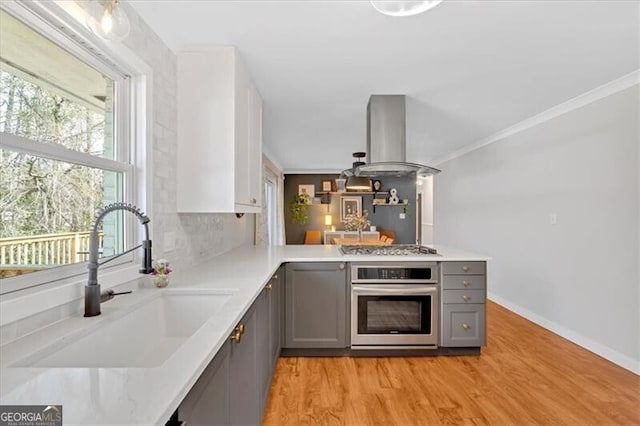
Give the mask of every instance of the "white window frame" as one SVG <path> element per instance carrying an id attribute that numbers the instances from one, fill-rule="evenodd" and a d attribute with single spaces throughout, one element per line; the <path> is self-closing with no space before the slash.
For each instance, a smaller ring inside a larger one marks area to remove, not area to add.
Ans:
<path id="1" fill-rule="evenodd" d="M 89 32 L 82 18 L 82 11 L 77 4 L 70 2 L 35 1 L 29 2 L 3 1 L 0 6 L 5 11 L 114 81 L 116 89 L 114 97 L 117 104 L 114 117 L 117 146 L 117 158 L 128 159 L 127 163 L 94 156 L 87 158 L 86 154 L 71 150 L 59 145 L 39 143 L 16 135 L 1 133 L 0 147 L 62 161 L 123 173 L 124 179 L 124 201 L 137 205 L 151 217 L 151 153 L 150 146 L 152 122 L 151 107 L 152 69 L 122 44 L 102 42 Z M 64 284 L 74 280 L 83 279 L 87 272 L 86 262 L 59 267 L 1 280 L 0 285 L 0 295 L 55 282 Z M 119 277 L 129 276 L 128 272 L 138 270 L 141 253 L 135 251 L 101 268 L 102 274 L 112 271 Z M 125 250 L 141 241 L 142 229 L 133 215 L 125 215 Z"/>

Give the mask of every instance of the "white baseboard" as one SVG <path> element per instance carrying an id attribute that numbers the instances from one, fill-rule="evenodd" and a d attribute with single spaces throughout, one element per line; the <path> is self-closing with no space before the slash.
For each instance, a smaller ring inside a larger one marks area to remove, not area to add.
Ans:
<path id="1" fill-rule="evenodd" d="M 640 376 L 640 360 L 635 360 L 610 348 L 572 331 L 558 324 L 494 294 L 489 292 L 487 297 L 494 302 L 523 317 L 564 338 L 606 359 L 621 367 L 626 369 Z"/>

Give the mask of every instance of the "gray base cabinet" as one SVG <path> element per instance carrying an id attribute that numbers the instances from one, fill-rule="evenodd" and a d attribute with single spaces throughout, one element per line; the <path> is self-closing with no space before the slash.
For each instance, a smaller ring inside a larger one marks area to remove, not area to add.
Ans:
<path id="1" fill-rule="evenodd" d="M 346 268 L 344 263 L 327 262 L 318 263 L 290 263 L 286 265 L 285 306 L 285 348 L 344 348 L 349 345 L 347 329 L 348 289 Z"/>
<path id="2" fill-rule="evenodd" d="M 260 420 L 259 387 L 259 380 L 257 374 L 256 358 L 258 353 L 257 340 L 258 333 L 256 317 L 261 308 L 260 304 L 265 302 L 259 298 L 242 320 L 240 321 L 239 326 L 244 326 L 244 330 L 239 341 L 231 341 L 229 400 L 229 417 L 231 425 L 258 425 Z"/>
<path id="3" fill-rule="evenodd" d="M 185 398 L 178 409 L 178 417 L 190 425 L 260 425 L 265 408 L 275 364 L 280 353 L 281 343 L 283 287 L 280 274 L 275 274 L 239 323 L 229 340 L 225 343 Z"/>
<path id="4" fill-rule="evenodd" d="M 192 388 L 179 407 L 178 416 L 189 425 L 226 425 L 230 423 L 229 414 L 229 394 L 230 372 L 229 363 L 231 342 L 226 342 Z"/>
<path id="5" fill-rule="evenodd" d="M 282 274 L 276 273 L 272 277 L 261 294 L 256 302 L 256 316 L 258 333 L 256 359 L 259 388 L 259 403 L 261 416 L 264 411 L 268 398 L 275 367 L 280 354 L 281 344 L 280 340 L 282 315 L 281 312 L 282 291 L 283 287 L 281 280 Z"/>
<path id="6" fill-rule="evenodd" d="M 443 310 L 443 315 L 445 323 L 442 346 L 447 347 L 474 347 L 483 345 L 485 338 L 485 324 L 484 320 L 485 316 L 485 304 L 445 304 Z"/>
<path id="7" fill-rule="evenodd" d="M 486 262 L 443 262 L 442 267 L 443 274 L 442 279 L 441 341 L 439 346 L 446 347 L 481 347 L 485 342 Z"/>
<path id="8" fill-rule="evenodd" d="M 284 283 L 285 268 L 282 265 L 271 280 L 272 287 L 270 303 L 270 328 L 271 360 L 271 371 L 274 372 L 281 351 L 284 333 Z"/>

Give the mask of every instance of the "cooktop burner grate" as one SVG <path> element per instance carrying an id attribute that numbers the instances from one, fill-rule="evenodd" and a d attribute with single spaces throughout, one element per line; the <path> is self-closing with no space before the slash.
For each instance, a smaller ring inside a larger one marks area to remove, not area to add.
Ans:
<path id="1" fill-rule="evenodd" d="M 406 245 L 401 244 L 397 245 L 380 246 L 364 245 L 351 245 L 341 246 L 340 249 L 343 254 L 352 255 L 369 255 L 392 256 L 424 255 L 437 255 L 436 249 L 430 247 L 418 245 Z"/>

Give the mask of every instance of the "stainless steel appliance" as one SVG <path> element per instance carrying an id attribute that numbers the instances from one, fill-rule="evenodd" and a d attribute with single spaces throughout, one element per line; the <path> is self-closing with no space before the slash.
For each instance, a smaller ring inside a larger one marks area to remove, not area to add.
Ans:
<path id="1" fill-rule="evenodd" d="M 397 244 L 395 245 L 353 245 L 341 246 L 340 250 L 343 254 L 350 255 L 360 255 L 401 256 L 418 255 L 439 256 L 436 249 L 427 246 L 407 244 Z"/>
<path id="2" fill-rule="evenodd" d="M 405 95 L 371 95 L 367 107 L 367 156 L 369 163 L 363 164 L 358 161 L 353 167 L 342 172 L 342 177 L 351 177 L 349 176 L 376 178 L 387 176 L 428 176 L 440 173 L 439 169 L 420 164 L 406 162 L 406 104 Z"/>
<path id="3" fill-rule="evenodd" d="M 351 267 L 351 349 L 387 349 L 436 348 L 438 340 L 439 319 L 439 301 L 438 264 L 434 262 L 388 262 L 383 263 L 354 263 Z"/>

